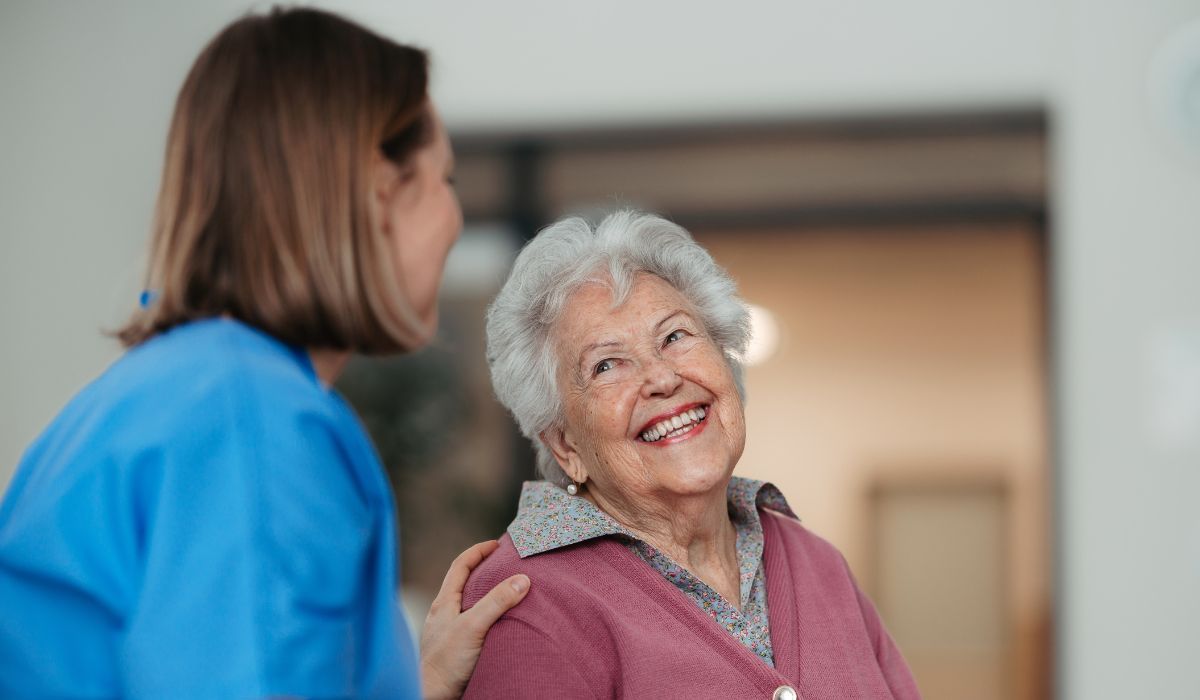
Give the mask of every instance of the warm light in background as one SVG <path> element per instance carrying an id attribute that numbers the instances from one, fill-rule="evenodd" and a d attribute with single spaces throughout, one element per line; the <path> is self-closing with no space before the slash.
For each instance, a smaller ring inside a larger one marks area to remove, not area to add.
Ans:
<path id="1" fill-rule="evenodd" d="M 754 304 L 748 304 L 751 326 L 751 338 L 743 358 L 744 365 L 752 366 L 761 364 L 772 357 L 778 348 L 780 335 L 779 326 L 773 314 L 765 308 Z"/>

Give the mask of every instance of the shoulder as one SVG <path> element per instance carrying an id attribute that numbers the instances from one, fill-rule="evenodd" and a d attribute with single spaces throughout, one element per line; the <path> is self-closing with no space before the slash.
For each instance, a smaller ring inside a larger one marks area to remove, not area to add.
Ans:
<path id="1" fill-rule="evenodd" d="M 784 549 L 792 556 L 799 555 L 811 562 L 826 566 L 842 569 L 846 568 L 844 557 L 834 545 L 807 528 L 796 518 L 768 509 L 761 510 L 764 533 L 764 539 L 768 547 Z"/>
<path id="2" fill-rule="evenodd" d="M 472 571 L 463 592 L 463 609 L 472 607 L 500 582 L 517 573 L 524 573 L 528 575 L 530 570 L 542 568 L 543 562 L 532 561 L 528 562 L 521 559 L 509 535 L 505 534 L 499 539 L 499 547 Z"/>
<path id="3" fill-rule="evenodd" d="M 508 533 L 500 537 L 500 547 L 473 571 L 464 589 L 463 608 L 470 608 L 499 583 L 517 573 L 525 573 L 531 580 L 530 590 L 525 599 L 505 616 L 521 619 L 538 627 L 554 626 L 555 621 L 572 617 L 584 609 L 601 610 L 612 603 L 601 591 L 618 576 L 616 569 L 622 546 L 606 538 L 599 538 L 521 559 Z"/>
<path id="4" fill-rule="evenodd" d="M 166 382 L 162 389 L 189 390 L 200 393 L 217 389 L 241 389 L 243 393 L 255 390 L 289 390 L 301 394 L 320 394 L 307 357 L 302 350 L 289 346 L 254 328 L 228 319 L 206 319 L 175 328 L 131 350 L 107 374 L 135 386 L 144 386 L 150 382 Z"/>
<path id="5" fill-rule="evenodd" d="M 309 503 L 315 521 L 339 504 L 359 508 L 364 502 L 382 500 L 376 453 L 353 411 L 335 393 L 319 384 L 306 350 L 288 345 L 257 329 L 229 319 L 210 319 L 177 328 L 132 351 L 128 359 L 135 378 L 130 384 L 141 387 L 123 398 L 143 417 L 141 434 L 113 447 L 122 458 L 133 452 L 156 451 L 178 467 L 174 471 L 200 479 L 224 477 L 254 491 L 272 507 L 290 510 L 289 503 Z"/>
<path id="6" fill-rule="evenodd" d="M 132 349 L 68 403 L 25 452 L 18 475 L 24 480 L 57 482 L 59 491 L 69 479 L 139 479 L 139 475 L 157 476 L 163 469 L 180 478 L 190 475 L 201 481 L 224 475 L 237 477 L 236 483 L 249 484 L 237 470 L 247 462 L 257 463 L 267 454 L 286 466 L 312 462 L 327 463 L 330 455 L 373 455 L 354 414 L 315 381 L 306 357 L 268 336 L 235 321 L 211 319 L 177 327 Z M 196 484 L 190 483 L 183 489 L 190 492 Z"/>
<path id="7" fill-rule="evenodd" d="M 530 591 L 518 605 L 504 613 L 487 632 L 479 658 L 462 698 L 519 697 L 530 698 L 615 696 L 615 689 L 605 694 L 601 689 L 611 674 L 602 660 L 614 655 L 606 645 L 606 637 L 594 634 L 604 618 L 592 614 L 584 596 L 574 608 L 569 604 L 575 585 L 557 550 L 521 559 L 507 533 L 500 540 L 500 547 L 473 571 L 464 590 L 463 609 L 472 608 L 495 586 L 513 574 L 526 573 L 531 581 Z M 592 624 L 580 626 L 579 619 L 591 620 Z"/>
<path id="8" fill-rule="evenodd" d="M 210 319 L 179 326 L 132 349 L 79 397 L 87 410 L 135 416 L 137 421 L 122 421 L 127 425 L 136 424 L 141 435 L 151 436 L 157 433 L 176 436 L 183 427 L 192 432 L 235 424 L 251 429 L 263 429 L 262 421 L 278 428 L 291 422 L 296 413 L 333 420 L 338 419 L 338 402 L 316 382 L 305 354 L 249 326 L 227 319 Z"/>
<path id="9" fill-rule="evenodd" d="M 798 547 L 824 554 L 837 554 L 837 550 L 830 542 L 808 529 L 798 518 L 769 509 L 760 510 L 764 529 L 764 537 L 768 540 L 773 540 L 791 547 Z"/>

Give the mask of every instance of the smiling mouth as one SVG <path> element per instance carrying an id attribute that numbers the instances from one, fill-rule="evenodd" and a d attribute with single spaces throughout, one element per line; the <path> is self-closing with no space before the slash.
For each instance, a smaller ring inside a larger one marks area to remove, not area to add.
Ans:
<path id="1" fill-rule="evenodd" d="M 644 442 L 651 443 L 682 436 L 695 430 L 707 419 L 710 405 L 698 405 L 671 416 L 657 421 L 645 428 L 639 435 L 639 439 Z"/>

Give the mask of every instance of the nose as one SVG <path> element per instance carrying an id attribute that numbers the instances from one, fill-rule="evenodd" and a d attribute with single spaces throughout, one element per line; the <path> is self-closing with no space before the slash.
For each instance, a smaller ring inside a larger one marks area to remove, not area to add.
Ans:
<path id="1" fill-rule="evenodd" d="M 660 357 L 647 358 L 645 365 L 645 374 L 642 389 L 643 397 L 656 397 L 669 396 L 679 389 L 683 381 L 673 364 Z"/>

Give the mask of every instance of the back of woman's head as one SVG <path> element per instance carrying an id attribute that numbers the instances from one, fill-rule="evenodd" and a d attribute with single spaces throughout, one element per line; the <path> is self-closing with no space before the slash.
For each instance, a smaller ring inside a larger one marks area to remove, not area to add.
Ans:
<path id="1" fill-rule="evenodd" d="M 420 341 L 419 328 L 369 206 L 371 161 L 377 153 L 401 165 L 432 138 L 427 95 L 427 57 L 421 50 L 399 45 L 335 15 L 312 9 L 273 10 L 267 15 L 247 16 L 226 27 L 203 51 L 191 69 L 178 96 L 172 120 L 154 225 L 147 285 L 153 298 L 117 334 L 129 346 L 189 320 L 214 316 L 231 316 L 299 346 L 379 352 L 411 348 Z"/>

